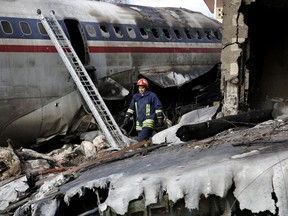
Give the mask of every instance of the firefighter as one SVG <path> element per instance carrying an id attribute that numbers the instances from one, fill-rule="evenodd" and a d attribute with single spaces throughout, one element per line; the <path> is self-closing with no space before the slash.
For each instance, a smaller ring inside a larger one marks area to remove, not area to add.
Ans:
<path id="1" fill-rule="evenodd" d="M 132 98 L 131 102 L 124 119 L 124 125 L 128 124 L 131 117 L 135 114 L 136 118 L 136 130 L 138 134 L 137 142 L 145 140 L 149 140 L 152 135 L 155 124 L 155 120 L 157 120 L 157 126 L 161 127 L 163 124 L 163 118 L 164 118 L 162 109 L 162 105 L 156 94 L 150 91 L 147 80 L 142 78 L 137 81 L 138 90 L 139 92 L 135 94 Z"/>

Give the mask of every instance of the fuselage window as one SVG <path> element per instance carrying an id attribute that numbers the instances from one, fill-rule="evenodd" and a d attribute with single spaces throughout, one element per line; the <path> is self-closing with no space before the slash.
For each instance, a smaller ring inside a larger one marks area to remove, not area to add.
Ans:
<path id="1" fill-rule="evenodd" d="M 133 28 L 131 27 L 126 27 L 127 32 L 130 38 L 136 38 L 136 34 Z"/>
<path id="2" fill-rule="evenodd" d="M 221 33 L 219 31 L 215 30 L 214 31 L 214 35 L 216 39 L 221 40 Z"/>
<path id="3" fill-rule="evenodd" d="M 13 30 L 11 24 L 7 21 L 1 21 L 1 25 L 2 29 L 4 32 L 4 33 L 8 34 L 12 34 L 13 32 Z"/>
<path id="4" fill-rule="evenodd" d="M 184 29 L 186 35 L 188 39 L 192 39 L 192 36 L 189 30 L 190 29 Z"/>
<path id="5" fill-rule="evenodd" d="M 103 37 L 109 38 L 110 36 L 107 26 L 103 25 L 100 26 L 101 33 Z"/>
<path id="6" fill-rule="evenodd" d="M 142 37 L 145 39 L 149 38 L 148 37 L 148 35 L 145 29 L 144 28 L 140 28 L 140 32 Z"/>
<path id="7" fill-rule="evenodd" d="M 120 27 L 114 26 L 114 31 L 116 35 L 118 38 L 122 38 L 123 37 L 123 33 Z"/>
<path id="8" fill-rule="evenodd" d="M 176 36 L 178 39 L 182 39 L 182 37 L 179 30 L 175 29 L 174 32 Z"/>
<path id="9" fill-rule="evenodd" d="M 92 37 L 96 37 L 96 31 L 94 27 L 92 25 L 88 24 L 85 26 L 89 36 Z"/>
<path id="10" fill-rule="evenodd" d="M 41 24 L 43 23 L 38 22 L 37 24 L 39 31 L 42 35 L 47 35 L 47 33 L 43 25 Z"/>
<path id="11" fill-rule="evenodd" d="M 166 38 L 169 39 L 171 38 L 171 36 L 168 30 L 169 29 L 163 29 L 163 32 Z"/>
<path id="12" fill-rule="evenodd" d="M 152 32 L 153 36 L 157 39 L 159 38 L 159 35 L 157 29 L 153 28 L 152 27 Z"/>
<path id="13" fill-rule="evenodd" d="M 22 32 L 24 35 L 30 35 L 32 32 L 30 27 L 28 23 L 23 21 L 22 20 L 19 24 Z"/>
<path id="14" fill-rule="evenodd" d="M 207 30 L 205 32 L 207 39 L 211 40 L 213 36 L 212 37 L 211 31 Z"/>
<path id="15" fill-rule="evenodd" d="M 202 39 L 202 37 L 200 31 L 196 31 L 196 36 L 198 39 Z"/>

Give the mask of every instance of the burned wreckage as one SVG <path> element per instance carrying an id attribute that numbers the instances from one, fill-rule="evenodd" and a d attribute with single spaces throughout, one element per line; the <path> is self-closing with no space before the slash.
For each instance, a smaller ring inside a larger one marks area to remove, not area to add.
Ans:
<path id="1" fill-rule="evenodd" d="M 1 182 L 1 199 L 0 206 L 2 214 L 27 215 L 189 215 L 287 215 L 286 177 L 287 173 L 287 123 L 282 119 L 271 120 L 252 126 L 240 129 L 235 128 L 227 130 L 205 139 L 195 140 L 187 142 L 179 141 L 167 143 L 156 143 L 162 139 L 165 130 L 153 136 L 153 144 L 142 148 L 146 143 L 139 143 L 122 150 L 111 152 L 102 149 L 95 153 L 88 156 L 91 151 L 86 151 L 88 158 L 83 158 L 82 154 L 75 157 L 75 152 L 68 154 L 69 148 L 83 148 L 88 145 L 88 141 L 83 142 L 80 146 L 66 146 L 48 155 L 37 155 L 39 161 L 46 161 L 47 169 L 37 171 L 36 165 L 29 171 L 32 161 L 37 161 L 34 153 L 25 149 L 18 153 L 19 158 L 25 158 L 26 174 L 7 179 Z M 217 111 L 218 107 L 209 107 L 193 111 L 184 115 L 179 124 L 169 128 L 165 136 L 175 137 L 175 126 L 181 127 L 189 122 L 200 122 L 211 118 Z M 59 156 L 66 152 L 66 157 Z M 92 140 L 95 145 L 97 140 Z M 62 162 L 62 166 L 57 165 Z"/>
<path id="2" fill-rule="evenodd" d="M 223 94 L 223 107 L 215 106 L 193 108 L 191 112 L 183 112 L 180 121 L 175 120 L 175 125 L 152 136 L 152 143 L 146 142 L 135 144 L 116 151 L 111 151 L 103 134 L 95 130 L 84 134 L 82 144 L 69 144 L 45 154 L 24 148 L 16 149 L 8 139 L 9 148 L 1 148 L 0 212 L 6 215 L 132 215 L 278 215 L 288 215 L 287 178 L 288 155 L 287 146 L 287 135 L 288 128 L 286 107 L 285 92 L 276 92 L 277 84 L 269 93 L 269 97 L 273 97 L 273 102 L 263 100 L 257 103 L 255 93 L 268 94 L 269 89 L 256 78 L 268 77 L 268 70 L 261 67 L 267 54 L 259 52 L 252 58 L 247 47 L 251 45 L 253 52 L 257 52 L 257 46 L 253 28 L 262 27 L 255 21 L 249 18 L 252 13 L 270 9 L 276 12 L 280 9 L 268 1 L 226 1 L 225 8 L 223 40 L 224 47 L 221 57 L 221 86 Z M 184 86 L 185 92 L 202 92 L 205 87 L 197 85 L 207 82 L 205 75 L 201 82 L 196 80 Z M 170 90 L 156 87 L 157 93 L 165 95 Z M 248 33 L 247 22 L 252 25 L 254 35 Z M 219 98 L 208 97 L 212 102 L 219 101 Z M 279 75 L 284 67 L 285 63 L 278 68 Z M 165 96 L 170 100 L 173 92 Z M 264 87 L 255 92 L 251 89 Z M 211 105 L 209 100 L 202 105 Z M 283 35 L 281 40 L 286 40 Z"/>

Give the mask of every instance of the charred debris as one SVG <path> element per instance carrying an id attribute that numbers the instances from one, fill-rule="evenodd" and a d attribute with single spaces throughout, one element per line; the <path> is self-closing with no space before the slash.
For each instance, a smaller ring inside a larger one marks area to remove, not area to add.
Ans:
<path id="1" fill-rule="evenodd" d="M 194 96 L 194 105 L 182 115 L 181 120 L 173 126 L 163 130 L 153 136 L 152 141 L 138 143 L 117 151 L 111 151 L 102 133 L 96 130 L 83 133 L 77 143 L 70 142 L 57 149 L 48 152 L 46 148 L 38 149 L 16 149 L 13 145 L 13 141 L 7 140 L 8 147 L 1 148 L 0 155 L 1 164 L 0 205 L 1 214 L 8 215 L 118 215 L 265 215 L 286 215 L 287 198 L 285 181 L 288 151 L 286 147 L 287 133 L 287 124 L 283 110 L 278 108 L 284 103 L 280 101 L 276 102 L 273 109 L 265 110 L 253 110 L 230 116 L 221 116 L 219 106 L 211 106 L 210 101 L 215 96 L 215 92 L 204 92 L 199 89 L 198 93 L 202 91 L 207 104 L 196 103 L 195 98 L 199 99 L 200 93 Z M 219 81 L 205 83 L 207 77 L 196 85 L 203 85 L 205 90 Z M 252 202 L 255 193 L 264 195 Z"/>
<path id="2" fill-rule="evenodd" d="M 138 143 L 118 151 L 109 151 L 105 145 L 105 138 L 98 132 L 92 132 L 85 134 L 86 140 L 78 145 L 66 145 L 47 154 L 42 154 L 29 149 L 14 150 L 13 145 L 9 140 L 9 147 L 1 149 L 1 174 L 2 179 L 0 187 L 1 200 L 0 205 L 1 214 L 10 215 L 138 215 L 287 215 L 287 195 L 286 174 L 288 153 L 287 148 L 287 121 L 280 118 L 272 119 L 275 112 L 268 112 L 258 111 L 248 112 L 244 118 L 242 114 L 233 116 L 229 120 L 225 118 L 221 120 L 241 127 L 234 127 L 203 139 L 196 139 L 186 142 L 152 144 L 147 142 Z M 217 107 L 207 107 L 187 113 L 183 116 L 194 115 L 194 123 L 204 120 L 207 126 L 209 119 L 217 113 Z M 196 114 L 207 112 L 206 121 Z M 251 126 L 250 117 L 255 122 Z M 237 118 L 243 122 L 238 124 Z M 245 119 L 250 121 L 244 123 Z"/>

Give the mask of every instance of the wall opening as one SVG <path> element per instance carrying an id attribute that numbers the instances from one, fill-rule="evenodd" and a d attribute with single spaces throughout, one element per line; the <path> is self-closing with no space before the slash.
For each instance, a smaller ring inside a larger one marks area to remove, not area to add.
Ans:
<path id="1" fill-rule="evenodd" d="M 247 6 L 240 8 L 245 17 L 245 22 L 248 26 L 248 41 L 246 49 L 250 50 L 249 56 L 247 59 L 245 67 L 249 70 L 249 80 L 248 103 L 250 108 L 257 109 L 263 109 L 272 108 L 271 98 L 280 97 L 284 99 L 288 99 L 288 39 L 287 35 L 288 31 L 286 20 L 286 16 L 288 9 L 288 5 L 281 0 L 275 1 L 259 1 L 259 0 Z"/>

